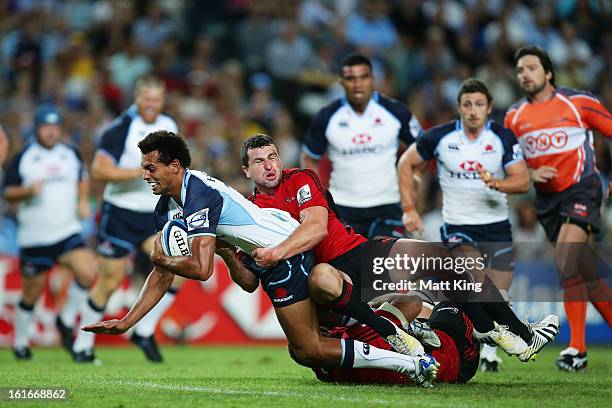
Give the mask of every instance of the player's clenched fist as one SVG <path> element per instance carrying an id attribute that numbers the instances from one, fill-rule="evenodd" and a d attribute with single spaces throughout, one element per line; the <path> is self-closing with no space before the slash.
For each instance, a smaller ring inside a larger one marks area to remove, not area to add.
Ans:
<path id="1" fill-rule="evenodd" d="M 272 267 L 278 263 L 282 258 L 277 254 L 276 250 L 273 246 L 272 248 L 257 248 L 252 252 L 252 256 L 255 261 L 259 265 L 264 268 L 268 268 Z"/>
<path id="2" fill-rule="evenodd" d="M 413 233 L 416 231 L 423 233 L 423 225 L 420 217 L 417 211 L 415 209 L 403 212 L 402 219 L 403 223 L 405 227 L 408 232 Z"/>

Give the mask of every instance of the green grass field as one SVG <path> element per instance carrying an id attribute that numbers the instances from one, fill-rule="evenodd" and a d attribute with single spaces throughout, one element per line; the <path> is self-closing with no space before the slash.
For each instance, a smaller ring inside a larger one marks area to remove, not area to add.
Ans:
<path id="1" fill-rule="evenodd" d="M 175 347 L 162 348 L 166 363 L 156 365 L 146 362 L 140 350 L 131 347 L 119 348 L 99 348 L 96 353 L 103 362 L 101 366 L 73 364 L 67 354 L 59 349 L 34 349 L 35 360 L 28 362 L 16 362 L 9 350 L 0 350 L 0 387 L 37 388 L 67 388 L 70 392 L 69 402 L 14 402 L 0 401 L 0 406 L 20 407 L 53 405 L 87 407 L 267 407 L 385 407 L 394 406 L 435 407 L 442 406 L 559 407 L 563 406 L 580 407 L 586 406 L 600 408 L 612 405 L 612 347 L 590 347 L 589 352 L 589 369 L 587 373 L 571 374 L 558 372 L 553 363 L 560 348 L 550 347 L 540 354 L 536 363 L 521 363 L 515 358 L 504 358 L 503 372 L 497 374 L 479 373 L 466 385 L 437 384 L 432 390 L 406 386 L 356 386 L 325 384 L 317 381 L 311 371 L 291 361 L 284 347 Z"/>

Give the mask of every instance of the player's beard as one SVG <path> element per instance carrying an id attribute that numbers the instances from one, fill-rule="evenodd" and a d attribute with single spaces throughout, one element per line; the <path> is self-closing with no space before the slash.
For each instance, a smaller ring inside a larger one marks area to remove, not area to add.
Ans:
<path id="1" fill-rule="evenodd" d="M 544 81 L 540 84 L 538 84 L 534 81 L 532 81 L 533 87 L 531 90 L 525 89 L 523 86 L 522 88 L 524 92 L 528 97 L 532 98 L 534 97 L 543 90 L 546 86 L 546 81 Z"/>

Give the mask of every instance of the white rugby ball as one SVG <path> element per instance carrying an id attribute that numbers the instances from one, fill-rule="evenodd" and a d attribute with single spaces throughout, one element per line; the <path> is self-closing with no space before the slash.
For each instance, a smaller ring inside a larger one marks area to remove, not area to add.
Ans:
<path id="1" fill-rule="evenodd" d="M 165 224 L 162 230 L 162 247 L 163 253 L 167 256 L 190 256 L 191 254 L 187 232 L 187 227 L 185 223 L 182 219 L 172 219 Z"/>

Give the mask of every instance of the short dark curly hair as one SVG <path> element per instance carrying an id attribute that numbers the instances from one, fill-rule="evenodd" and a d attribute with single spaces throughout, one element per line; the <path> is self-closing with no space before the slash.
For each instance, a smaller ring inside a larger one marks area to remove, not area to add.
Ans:
<path id="1" fill-rule="evenodd" d="M 457 100 L 458 103 L 461 103 L 461 98 L 463 94 L 470 93 L 481 93 L 486 96 L 488 104 L 490 104 L 493 98 L 484 82 L 478 79 L 474 78 L 468 78 L 461 83 L 460 89 L 458 93 Z"/>
<path id="2" fill-rule="evenodd" d="M 168 166 L 174 159 L 178 160 L 181 165 L 186 168 L 191 165 L 191 158 L 189 149 L 182 135 L 173 132 L 162 130 L 150 133 L 142 140 L 137 144 L 143 155 L 154 151 L 158 151 L 158 160 Z"/>
<path id="3" fill-rule="evenodd" d="M 266 146 L 273 145 L 278 148 L 273 140 L 270 136 L 263 134 L 258 133 L 247 138 L 243 143 L 241 147 L 241 156 L 242 166 L 248 167 L 248 160 L 249 162 L 248 152 L 250 149 L 254 149 L 259 148 Z"/>

